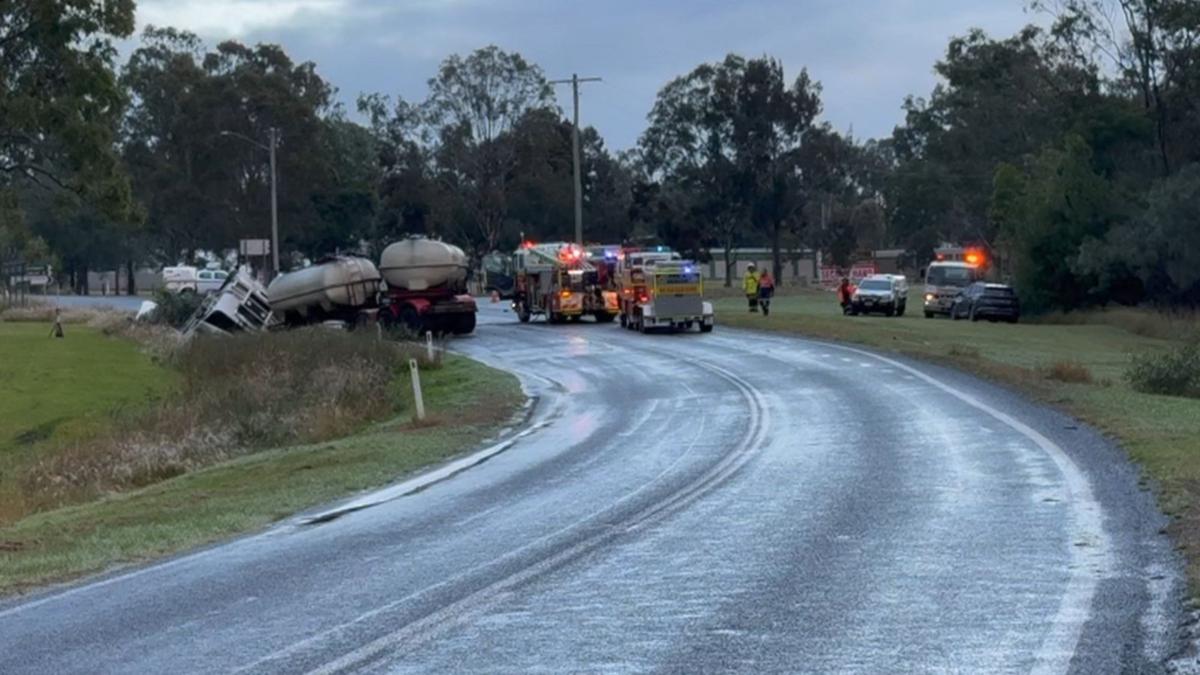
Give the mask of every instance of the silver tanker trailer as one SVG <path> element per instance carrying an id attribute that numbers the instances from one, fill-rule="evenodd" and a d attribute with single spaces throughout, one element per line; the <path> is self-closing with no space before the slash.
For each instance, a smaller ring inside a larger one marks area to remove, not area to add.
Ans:
<path id="1" fill-rule="evenodd" d="M 390 245 L 383 251 L 379 267 L 363 257 L 338 256 L 325 259 L 313 266 L 276 277 L 267 290 L 273 315 L 292 326 L 337 321 L 354 327 L 377 320 L 386 327 L 404 328 L 415 333 L 425 332 L 467 334 L 475 329 L 476 302 L 465 290 L 469 267 L 466 256 L 457 246 L 415 235 Z"/>

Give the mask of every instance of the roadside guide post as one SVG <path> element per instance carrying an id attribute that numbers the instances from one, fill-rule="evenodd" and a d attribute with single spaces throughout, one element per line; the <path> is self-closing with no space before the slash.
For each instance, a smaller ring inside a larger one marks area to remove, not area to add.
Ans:
<path id="1" fill-rule="evenodd" d="M 415 403 L 416 416 L 419 421 L 425 419 L 425 412 L 419 374 L 418 360 L 410 358 L 409 363 L 412 379 L 412 385 Z"/>
<path id="2" fill-rule="evenodd" d="M 426 337 L 427 359 L 428 363 L 433 363 L 434 359 L 434 351 L 433 336 L 431 331 L 426 331 Z"/>

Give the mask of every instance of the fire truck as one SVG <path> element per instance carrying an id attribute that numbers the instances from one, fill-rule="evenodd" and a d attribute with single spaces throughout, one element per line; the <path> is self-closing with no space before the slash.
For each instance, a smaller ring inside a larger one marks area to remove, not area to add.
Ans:
<path id="1" fill-rule="evenodd" d="M 716 324 L 711 303 L 703 300 L 703 279 L 697 266 L 693 261 L 682 260 L 678 254 L 661 247 L 650 251 L 627 251 L 618 265 L 621 309 L 620 322 L 623 327 L 644 333 L 657 328 L 689 330 L 694 324 L 702 332 L 711 332 Z"/>
<path id="2" fill-rule="evenodd" d="M 536 315 L 543 315 L 549 323 L 560 323 L 579 320 L 584 316 L 590 315 L 599 323 L 611 322 L 619 312 L 617 293 L 601 281 L 600 269 L 589 261 L 587 251 L 573 244 L 558 242 L 541 244 L 525 243 L 513 256 L 515 274 L 513 308 L 522 323 L 528 322 Z"/>

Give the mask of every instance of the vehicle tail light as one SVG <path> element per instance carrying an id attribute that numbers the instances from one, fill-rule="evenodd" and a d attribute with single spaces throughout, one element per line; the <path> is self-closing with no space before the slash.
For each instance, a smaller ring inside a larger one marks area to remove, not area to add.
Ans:
<path id="1" fill-rule="evenodd" d="M 570 297 L 571 296 L 571 292 L 567 290 L 563 290 L 565 291 L 561 291 L 560 296 L 565 299 Z"/>
<path id="2" fill-rule="evenodd" d="M 645 294 L 641 294 L 638 299 L 640 303 L 645 303 L 649 302 L 649 296 Z"/>

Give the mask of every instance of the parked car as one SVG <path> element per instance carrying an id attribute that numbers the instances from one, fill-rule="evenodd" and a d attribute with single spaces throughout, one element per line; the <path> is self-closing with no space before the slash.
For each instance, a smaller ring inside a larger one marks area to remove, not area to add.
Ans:
<path id="1" fill-rule="evenodd" d="M 228 272 L 220 269 L 201 269 L 191 266 L 176 266 L 172 267 L 165 267 L 162 272 L 165 289 L 170 292 L 180 294 L 207 294 L 216 292 L 224 285 L 228 277 Z"/>
<path id="2" fill-rule="evenodd" d="M 984 319 L 994 322 L 1000 320 L 1012 323 L 1018 323 L 1020 315 L 1020 305 L 1014 289 L 1008 285 L 995 283 L 977 282 L 967 287 L 955 299 L 950 310 L 950 317 L 955 320 L 967 318 L 973 321 Z"/>
<path id="3" fill-rule="evenodd" d="M 854 315 L 876 312 L 880 312 L 890 316 L 902 316 L 906 310 L 907 290 L 907 281 L 895 275 L 872 275 L 863 279 L 858 285 L 851 298 L 850 313 Z"/>

